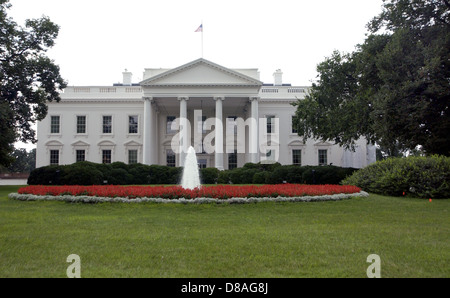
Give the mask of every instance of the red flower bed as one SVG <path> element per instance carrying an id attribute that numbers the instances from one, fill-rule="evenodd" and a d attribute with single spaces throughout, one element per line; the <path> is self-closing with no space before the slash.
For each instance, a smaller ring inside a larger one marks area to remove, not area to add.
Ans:
<path id="1" fill-rule="evenodd" d="M 131 199 L 141 197 L 175 199 L 183 198 L 187 199 L 202 198 L 211 198 L 226 199 L 234 197 L 292 197 L 309 196 L 330 195 L 342 193 L 348 194 L 361 192 L 361 189 L 355 186 L 343 185 L 311 185 L 289 184 L 281 184 L 277 185 L 264 185 L 260 186 L 252 185 L 239 186 L 231 185 L 204 186 L 191 190 L 185 189 L 180 186 L 100 186 L 96 185 L 92 186 L 29 186 L 18 189 L 18 194 L 49 195 L 57 196 L 64 195 L 82 196 L 80 195 L 103 197 L 127 197 Z"/>

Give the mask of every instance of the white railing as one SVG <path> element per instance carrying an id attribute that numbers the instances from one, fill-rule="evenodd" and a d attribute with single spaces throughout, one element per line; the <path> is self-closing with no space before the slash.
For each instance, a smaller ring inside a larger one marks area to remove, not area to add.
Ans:
<path id="1" fill-rule="evenodd" d="M 87 93 L 91 94 L 100 93 L 142 93 L 142 89 L 140 86 L 134 87 L 129 87 L 122 86 L 120 87 L 67 87 L 64 91 L 64 93 Z"/>
<path id="2" fill-rule="evenodd" d="M 307 93 L 308 89 L 308 87 L 300 87 L 282 86 L 276 87 L 278 86 L 271 86 L 269 87 L 262 87 L 260 93 L 262 98 L 286 98 L 293 97 L 300 98 L 304 97 Z"/>
<path id="3" fill-rule="evenodd" d="M 134 97 L 143 95 L 143 90 L 141 86 L 118 86 L 106 87 L 102 86 L 96 87 L 88 87 L 68 87 L 62 92 L 67 96 L 72 96 L 76 98 L 86 96 L 101 96 L 99 97 L 110 96 L 117 97 L 130 96 Z M 305 96 L 308 92 L 308 87 L 277 86 L 263 86 L 260 91 L 261 97 L 266 98 L 278 98 L 301 97 Z"/>
<path id="4" fill-rule="evenodd" d="M 297 88 L 293 87 L 295 88 L 288 88 L 288 93 L 306 93 L 305 88 Z"/>
<path id="5" fill-rule="evenodd" d="M 277 88 L 262 88 L 261 91 L 263 93 L 278 93 L 279 89 Z"/>
<path id="6" fill-rule="evenodd" d="M 90 93 L 91 88 L 79 87 L 74 87 L 73 90 L 74 93 Z"/>

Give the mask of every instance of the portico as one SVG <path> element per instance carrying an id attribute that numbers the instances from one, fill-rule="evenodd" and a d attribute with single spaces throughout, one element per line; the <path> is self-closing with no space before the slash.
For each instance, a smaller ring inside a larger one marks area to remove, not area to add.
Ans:
<path id="1" fill-rule="evenodd" d="M 245 155 L 245 162 L 258 162 L 258 127 L 257 123 L 258 115 L 258 96 L 262 83 L 257 79 L 243 73 L 225 68 L 204 59 L 199 59 L 182 66 L 154 75 L 155 70 L 147 71 L 151 76 L 140 83 L 143 90 L 144 112 L 143 145 L 143 164 L 158 164 L 158 152 L 162 144 L 166 144 L 165 150 L 173 150 L 177 157 L 177 166 L 183 166 L 186 151 L 192 144 L 198 154 L 205 154 L 210 160 L 214 159 L 214 164 L 208 164 L 223 171 L 226 151 L 230 148 L 230 143 L 225 147 L 225 137 L 227 133 L 226 119 L 230 117 L 248 119 L 249 128 L 244 141 L 249 153 Z M 169 116 L 169 113 L 177 118 L 176 123 L 171 123 L 177 132 L 175 135 L 166 133 L 156 129 L 157 123 L 162 123 L 160 117 Z M 214 148 L 203 148 L 203 139 L 214 144 Z M 202 122 L 206 119 L 214 119 L 214 123 Z M 202 119 L 195 119 L 200 112 Z M 166 148 L 170 140 L 171 149 Z M 250 70 L 245 70 L 250 74 Z M 257 75 L 256 71 L 252 74 Z"/>

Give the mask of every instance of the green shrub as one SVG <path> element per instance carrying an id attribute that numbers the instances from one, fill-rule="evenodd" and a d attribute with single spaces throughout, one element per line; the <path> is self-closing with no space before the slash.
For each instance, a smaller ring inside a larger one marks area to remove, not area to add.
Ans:
<path id="1" fill-rule="evenodd" d="M 287 165 L 285 166 L 281 166 L 275 167 L 273 171 L 268 176 L 267 174 L 265 183 L 272 184 L 288 183 L 307 184 L 338 184 L 345 178 L 357 170 L 353 168 L 343 168 L 335 166 L 307 166 Z"/>
<path id="2" fill-rule="evenodd" d="M 247 163 L 241 168 L 248 169 L 259 169 L 261 166 L 261 164 L 259 163 Z"/>
<path id="3" fill-rule="evenodd" d="M 253 182 L 253 176 L 260 171 L 258 168 L 248 167 L 245 167 L 241 168 L 236 168 L 228 171 L 229 173 L 229 179 L 232 184 L 252 184 Z"/>
<path id="4" fill-rule="evenodd" d="M 288 174 L 288 169 L 286 166 L 282 166 L 280 167 L 279 167 L 270 172 L 270 174 L 266 176 L 266 178 L 265 183 L 270 184 L 279 184 L 283 183 L 284 180 L 285 182 Z"/>
<path id="5" fill-rule="evenodd" d="M 241 179 L 239 184 L 252 184 L 253 182 L 253 178 L 256 173 L 260 172 L 260 170 L 256 169 L 244 169 L 241 174 Z"/>
<path id="6" fill-rule="evenodd" d="M 102 184 L 104 179 L 103 174 L 96 166 L 95 164 L 88 162 L 80 162 L 70 165 L 64 166 L 64 175 L 62 179 L 59 184 L 70 185 L 97 185 Z"/>
<path id="7" fill-rule="evenodd" d="M 303 181 L 303 172 L 305 171 L 305 167 L 303 167 L 295 165 L 290 165 L 292 166 L 286 166 L 287 170 L 286 179 L 283 181 L 286 181 L 288 183 L 292 183 L 305 184 L 305 181 Z"/>
<path id="8" fill-rule="evenodd" d="M 53 165 L 36 169 L 31 172 L 29 177 L 27 183 L 31 185 L 56 185 L 61 184 L 61 179 L 65 174 L 65 166 Z"/>
<path id="9" fill-rule="evenodd" d="M 253 177 L 253 184 L 269 184 L 267 181 L 270 179 L 271 175 L 271 173 L 267 171 L 262 171 L 255 173 Z"/>
<path id="10" fill-rule="evenodd" d="M 273 163 L 261 164 L 261 169 L 265 171 L 269 171 L 271 172 L 280 167 L 282 167 L 282 165 L 280 163 L 276 162 L 277 163 Z"/>
<path id="11" fill-rule="evenodd" d="M 243 184 L 241 177 L 244 170 L 244 168 L 234 168 L 236 169 L 229 170 L 229 179 L 232 184 Z"/>
<path id="12" fill-rule="evenodd" d="M 28 180 L 28 184 L 55 185 L 83 185 L 106 184 L 179 184 L 181 181 L 183 169 L 158 165 L 150 165 L 136 164 L 128 165 L 122 162 L 115 162 L 111 164 L 99 164 L 85 161 L 63 166 L 49 166 L 38 168 L 32 171 Z M 289 183 L 314 184 L 337 184 L 355 170 L 329 166 L 319 167 L 304 166 L 304 167 L 291 165 L 283 166 L 279 163 L 267 164 L 257 164 L 247 163 L 242 168 L 220 171 L 215 168 L 200 169 L 201 180 L 203 184 L 253 184 L 280 184 L 285 182 Z"/>
<path id="13" fill-rule="evenodd" d="M 41 176 L 42 178 L 42 174 L 44 171 L 45 167 L 39 167 L 41 168 L 37 168 L 30 172 L 30 174 L 27 181 L 27 184 L 32 185 L 44 185 L 46 184 L 42 183 Z"/>
<path id="14" fill-rule="evenodd" d="M 112 175 L 112 171 L 113 169 L 110 164 L 95 164 L 95 166 L 103 175 L 103 179 L 102 184 L 111 184 L 111 180 L 112 182 L 114 179 L 114 177 Z"/>
<path id="15" fill-rule="evenodd" d="M 303 183 L 308 184 L 338 184 L 344 179 L 358 169 L 352 168 L 343 168 L 335 166 L 303 166 L 302 179 Z"/>
<path id="16" fill-rule="evenodd" d="M 76 163 L 70 165 L 52 166 L 47 166 L 35 169 L 31 172 L 28 180 L 28 184 L 33 185 L 88 185 L 111 184 L 115 185 L 136 184 L 178 184 L 181 180 L 182 168 L 177 168 L 155 165 L 150 166 L 141 164 L 128 165 L 121 162 L 117 162 L 110 164 L 99 164 L 85 161 Z"/>
<path id="17" fill-rule="evenodd" d="M 114 169 L 116 169 L 120 168 L 125 170 L 128 171 L 129 166 L 123 162 L 114 162 L 109 165 Z"/>
<path id="18" fill-rule="evenodd" d="M 200 169 L 200 174 L 201 180 L 200 180 L 202 184 L 213 184 L 217 183 L 219 174 L 220 171 L 216 168 L 202 168 L 204 169 Z"/>
<path id="19" fill-rule="evenodd" d="M 180 184 L 181 182 L 182 177 L 183 173 L 183 168 L 181 167 L 169 167 L 165 166 L 167 169 L 167 182 L 160 184 Z"/>
<path id="20" fill-rule="evenodd" d="M 149 168 L 149 184 L 165 184 L 169 179 L 170 178 L 168 174 L 168 167 L 159 165 L 150 165 Z"/>
<path id="21" fill-rule="evenodd" d="M 108 184 L 112 185 L 116 185 L 133 184 L 133 176 L 129 174 L 127 170 L 122 168 L 113 168 L 110 173 L 110 178 L 109 176 Z"/>
<path id="22" fill-rule="evenodd" d="M 437 156 L 421 157 L 391 158 L 377 162 L 357 171 L 351 176 L 346 179 L 341 183 L 355 185 L 366 191 L 376 193 L 388 195 L 399 196 L 404 192 L 412 196 L 424 198 L 450 198 L 450 157 Z"/>
<path id="23" fill-rule="evenodd" d="M 133 165 L 129 165 L 129 172 L 132 177 L 132 183 L 130 184 L 139 184 L 143 185 L 151 183 L 150 182 L 150 170 L 148 165 L 138 164 L 131 164 Z"/>
<path id="24" fill-rule="evenodd" d="M 220 184 L 229 184 L 231 183 L 230 178 L 230 170 L 226 170 L 224 171 L 220 171 L 220 173 L 218 175 L 217 183 Z"/>

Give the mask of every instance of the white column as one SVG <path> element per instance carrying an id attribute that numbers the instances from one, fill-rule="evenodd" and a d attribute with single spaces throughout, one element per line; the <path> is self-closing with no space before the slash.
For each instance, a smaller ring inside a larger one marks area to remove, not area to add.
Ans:
<path id="1" fill-rule="evenodd" d="M 152 147 L 151 145 L 152 151 L 152 164 L 159 164 L 159 136 L 158 129 L 159 111 L 158 107 L 154 101 L 152 110 L 153 112 L 153 132 Z"/>
<path id="2" fill-rule="evenodd" d="M 220 170 L 224 170 L 223 142 L 223 114 L 222 103 L 225 98 L 223 97 L 214 97 L 215 103 L 216 101 L 215 120 L 215 167 Z"/>
<path id="3" fill-rule="evenodd" d="M 185 162 L 185 158 L 188 148 L 188 147 L 189 129 L 187 117 L 187 102 L 189 99 L 189 97 L 178 97 L 178 99 L 180 103 L 180 134 L 179 132 L 180 139 L 179 148 L 180 152 L 179 157 L 180 162 L 179 166 L 183 167 Z"/>
<path id="4" fill-rule="evenodd" d="M 154 133 L 153 124 L 153 117 L 154 117 L 152 104 L 153 100 L 153 97 L 144 97 L 144 127 L 143 132 L 144 136 L 143 138 L 144 142 L 143 147 L 143 163 L 149 165 L 153 162 L 152 158 L 153 154 L 152 149 L 152 142 L 154 142 L 153 133 Z"/>
<path id="5" fill-rule="evenodd" d="M 249 129 L 249 146 L 250 162 L 253 163 L 258 163 L 259 161 L 259 155 L 258 138 L 259 116 L 259 112 L 258 114 L 259 108 L 258 103 L 259 97 L 254 96 L 256 97 L 250 97 L 251 107 L 251 119 Z"/>

